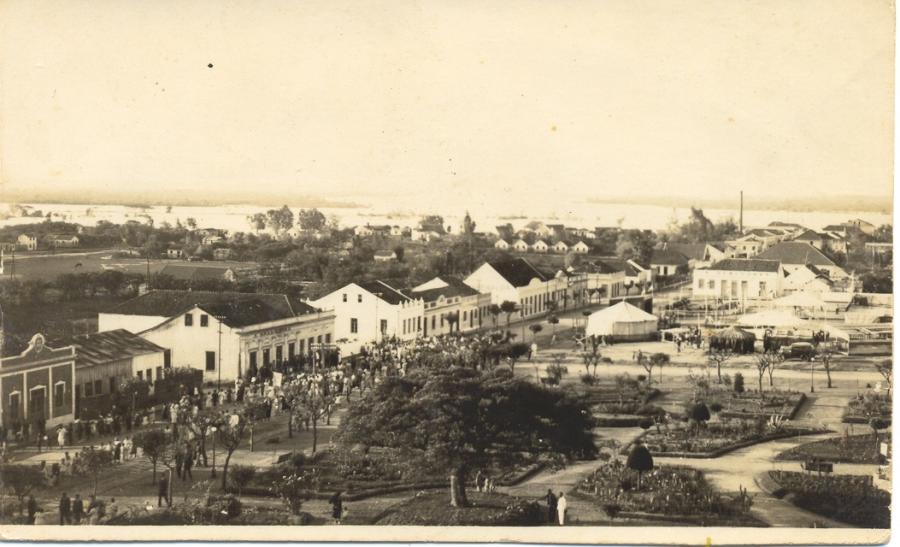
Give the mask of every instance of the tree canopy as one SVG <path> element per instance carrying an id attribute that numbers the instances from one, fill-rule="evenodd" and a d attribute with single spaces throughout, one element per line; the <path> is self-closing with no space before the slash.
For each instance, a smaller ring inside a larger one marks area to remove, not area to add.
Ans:
<path id="1" fill-rule="evenodd" d="M 451 475 L 451 496 L 454 503 L 465 504 L 464 480 L 468 471 L 491 464 L 506 465 L 541 459 L 560 465 L 570 458 L 593 456 L 596 452 L 591 431 L 593 420 L 588 408 L 561 390 L 544 387 L 513 376 L 509 371 L 499 370 L 483 373 L 468 368 L 432 369 L 418 369 L 405 377 L 390 377 L 351 408 L 341 426 L 341 439 L 348 443 L 399 449 L 437 472 L 445 471 Z"/>

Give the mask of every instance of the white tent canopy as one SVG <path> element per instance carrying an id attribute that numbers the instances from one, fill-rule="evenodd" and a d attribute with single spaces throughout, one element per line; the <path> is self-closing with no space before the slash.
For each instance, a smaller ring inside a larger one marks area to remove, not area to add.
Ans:
<path id="1" fill-rule="evenodd" d="M 740 317 L 737 322 L 738 325 L 750 327 L 795 327 L 804 325 L 805 321 L 788 311 L 780 310 L 782 311 L 763 311 L 747 314 Z"/>
<path id="2" fill-rule="evenodd" d="M 645 338 L 657 331 L 658 323 L 658 318 L 629 303 L 623 301 L 612 306 L 593 313 L 588 318 L 585 334 L 589 336 L 611 336 L 624 339 L 634 339 Z"/>

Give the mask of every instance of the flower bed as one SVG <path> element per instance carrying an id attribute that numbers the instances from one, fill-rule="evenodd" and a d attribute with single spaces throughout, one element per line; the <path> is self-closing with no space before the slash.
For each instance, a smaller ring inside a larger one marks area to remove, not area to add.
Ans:
<path id="1" fill-rule="evenodd" d="M 786 419 L 793 419 L 801 404 L 805 401 L 806 397 L 803 393 L 796 392 L 768 391 L 761 398 L 758 392 L 747 392 L 739 394 L 731 392 L 722 392 L 719 401 L 723 408 L 719 415 L 723 418 L 733 418 L 748 419 L 761 417 L 768 418 L 774 416 L 780 416 Z"/>
<path id="2" fill-rule="evenodd" d="M 778 454 L 776 460 L 805 461 L 814 458 L 837 463 L 880 463 L 884 461 L 875 442 L 875 436 L 871 434 L 863 434 L 844 437 L 840 437 L 804 444 Z M 889 433 L 879 435 L 879 440 L 890 443 L 891 437 Z"/>
<path id="3" fill-rule="evenodd" d="M 345 492 L 344 497 L 345 501 L 355 501 L 375 496 L 409 490 L 421 490 L 446 487 L 449 480 L 448 476 L 424 473 L 386 451 L 373 450 L 368 454 L 343 451 L 323 451 L 308 461 L 300 455 L 295 460 L 283 463 L 256 475 L 250 485 L 243 488 L 242 493 L 246 495 L 265 497 L 275 496 L 271 486 L 281 478 L 305 467 L 314 467 L 317 471 L 318 487 L 306 495 L 313 499 L 328 499 L 337 490 Z M 544 465 L 539 463 L 508 469 L 495 469 L 491 474 L 497 486 L 504 486 L 518 484 L 542 470 Z M 474 473 L 468 477 L 470 485 L 474 485 Z"/>
<path id="4" fill-rule="evenodd" d="M 868 424 L 871 418 L 880 418 L 890 423 L 892 416 L 892 403 L 891 398 L 886 395 L 880 395 L 872 393 L 868 393 L 863 395 L 859 395 L 850 400 L 844 412 L 842 420 L 845 423 L 864 424 Z"/>
<path id="5" fill-rule="evenodd" d="M 787 499 L 799 507 L 822 516 L 856 526 L 868 528 L 890 528 L 890 494 L 872 486 L 872 476 L 844 475 L 820 476 L 798 472 L 770 471 L 769 476 L 789 493 Z"/>
<path id="6" fill-rule="evenodd" d="M 692 457 L 716 457 L 736 449 L 767 441 L 801 435 L 821 433 L 821 430 L 775 426 L 758 420 L 726 420 L 728 421 L 710 423 L 697 429 L 686 426 L 660 430 L 650 429 L 642 438 L 652 455 Z"/>
<path id="7" fill-rule="evenodd" d="M 513 497 L 498 493 L 490 493 L 468 492 L 470 507 L 449 507 L 449 494 L 445 491 L 439 492 L 421 492 L 411 499 L 402 502 L 386 511 L 375 523 L 379 525 L 474 526 L 535 526 L 545 522 L 546 514 L 537 502 Z"/>
<path id="8" fill-rule="evenodd" d="M 662 515 L 695 523 L 731 525 L 760 525 L 748 515 L 752 499 L 743 492 L 731 496 L 716 492 L 706 480 L 702 471 L 681 466 L 660 466 L 642 475 L 641 488 L 637 488 L 637 473 L 625 467 L 621 460 L 615 459 L 599 468 L 578 485 L 577 492 L 593 500 L 611 516 L 616 515 L 643 518 Z"/>

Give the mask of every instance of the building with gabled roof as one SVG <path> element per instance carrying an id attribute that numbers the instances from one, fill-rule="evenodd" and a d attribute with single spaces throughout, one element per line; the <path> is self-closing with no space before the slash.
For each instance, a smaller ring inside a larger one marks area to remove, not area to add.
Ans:
<path id="1" fill-rule="evenodd" d="M 411 340 L 419 336 L 422 329 L 422 320 L 424 308 L 422 299 L 410 297 L 397 288 L 382 280 L 351 283 L 311 302 L 311 305 L 330 311 L 334 314 L 334 332 L 338 346 L 344 354 L 358 354 L 364 345 L 388 339 Z"/>
<path id="2" fill-rule="evenodd" d="M 687 257 L 680 253 L 672 250 L 662 249 L 654 249 L 652 253 L 650 263 L 655 275 L 660 277 L 670 276 L 682 273 L 687 273 L 689 266 L 689 261 Z"/>
<path id="3" fill-rule="evenodd" d="M 779 261 L 786 270 L 790 271 L 811 265 L 826 273 L 832 280 L 846 278 L 848 274 L 813 245 L 800 241 L 791 241 L 789 242 L 781 242 L 760 253 L 756 258 Z"/>
<path id="4" fill-rule="evenodd" d="M 132 377 L 138 377 L 152 384 L 163 376 L 164 370 L 172 366 L 168 359 L 171 355 L 166 349 L 124 329 L 73 336 L 60 341 L 60 345 L 74 346 L 76 355 L 75 386 L 76 416 L 81 419 L 93 419 L 111 409 L 112 402 L 111 397 L 123 381 Z"/>
<path id="5" fill-rule="evenodd" d="M 300 300 L 277 294 L 199 291 L 154 290 L 118 305 L 107 312 L 99 314 L 99 328 L 101 332 L 124 328 L 170 351 L 170 365 L 194 368 L 204 372 L 204 381 L 230 381 L 248 374 L 252 375 L 262 366 L 288 362 L 310 353 L 314 344 L 331 344 L 334 331 L 334 313 L 321 311 Z"/>
<path id="6" fill-rule="evenodd" d="M 465 283 L 479 292 L 491 294 L 491 303 L 499 305 L 506 301 L 514 302 L 520 306 L 520 317 L 528 317 L 549 312 L 551 301 L 562 302 L 569 284 L 565 277 L 559 277 L 553 272 L 539 270 L 524 258 L 513 258 L 484 263 L 465 279 Z"/>
<path id="7" fill-rule="evenodd" d="M 445 275 L 436 277 L 425 283 L 404 291 L 409 297 L 423 300 L 424 309 L 422 336 L 435 336 L 457 332 L 473 331 L 481 326 L 488 313 L 488 309 L 491 303 L 490 294 L 481 293 L 466 284 L 458 277 Z"/>
<path id="8" fill-rule="evenodd" d="M 195 282 L 209 280 L 217 280 L 235 282 L 237 278 L 235 271 L 231 268 L 222 266 L 208 265 L 178 264 L 166 264 L 158 273 L 158 275 L 166 276 L 170 276 L 177 280 L 189 282 Z"/>
<path id="9" fill-rule="evenodd" d="M 782 295 L 784 291 L 783 284 L 784 273 L 779 261 L 756 258 L 728 258 L 719 261 L 708 267 L 693 270 L 693 297 L 743 301 L 750 300 L 768 300 Z"/>

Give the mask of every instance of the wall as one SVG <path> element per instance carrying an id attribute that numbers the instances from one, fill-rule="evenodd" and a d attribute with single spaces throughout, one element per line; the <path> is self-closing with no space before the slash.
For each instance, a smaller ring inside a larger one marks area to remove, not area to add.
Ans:
<path id="1" fill-rule="evenodd" d="M 485 263 L 477 269 L 465 279 L 465 283 L 481 293 L 489 293 L 491 296 L 491 303 L 499 305 L 504 301 L 512 301 L 518 303 L 520 298 L 517 290 L 491 267 L 489 264 Z"/>
<path id="2" fill-rule="evenodd" d="M 245 373 L 251 369 L 252 353 L 256 354 L 256 366 L 261 368 L 265 363 L 266 349 L 268 352 L 270 365 L 276 363 L 280 347 L 282 362 L 290 358 L 289 344 L 294 343 L 294 355 L 309 354 L 311 344 L 335 343 L 335 321 L 333 312 L 324 312 L 319 314 L 311 314 L 288 320 L 277 321 L 257 326 L 246 327 L 239 330 L 241 358 L 241 372 Z"/>
<path id="3" fill-rule="evenodd" d="M 783 291 L 782 280 L 782 273 L 717 270 L 694 270 L 692 284 L 694 297 L 702 297 L 736 299 L 742 298 L 753 299 L 770 299 L 781 295 Z M 737 293 L 732 293 L 731 282 L 737 282 Z M 765 282 L 765 294 L 760 294 L 760 282 Z M 747 283 L 746 293 L 742 291 L 742 281 Z M 710 280 L 714 283 L 713 288 L 708 287 Z M 726 291 L 722 289 L 723 283 L 726 283 Z"/>

